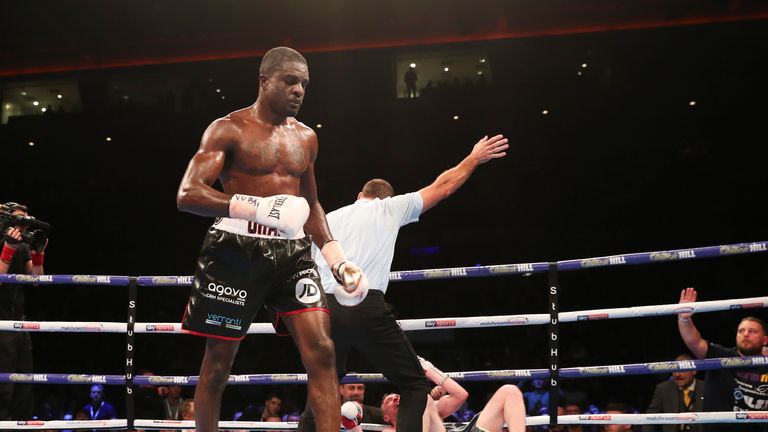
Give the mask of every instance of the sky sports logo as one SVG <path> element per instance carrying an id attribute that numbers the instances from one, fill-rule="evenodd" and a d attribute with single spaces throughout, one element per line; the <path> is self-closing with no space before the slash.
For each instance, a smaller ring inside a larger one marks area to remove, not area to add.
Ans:
<path id="1" fill-rule="evenodd" d="M 242 320 L 240 319 L 230 318 L 225 316 L 214 314 L 208 313 L 205 322 L 207 324 L 217 326 L 223 326 L 230 329 L 238 330 L 242 330 Z"/>

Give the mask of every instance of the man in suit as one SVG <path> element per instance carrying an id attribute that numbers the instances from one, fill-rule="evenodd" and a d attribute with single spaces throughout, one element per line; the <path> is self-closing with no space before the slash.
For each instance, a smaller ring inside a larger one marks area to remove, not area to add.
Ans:
<path id="1" fill-rule="evenodd" d="M 672 373 L 671 379 L 660 383 L 656 387 L 651 402 L 646 413 L 667 413 L 698 412 L 703 411 L 703 400 L 705 381 L 695 378 L 696 371 L 677 371 Z M 702 432 L 702 425 L 698 424 L 667 424 L 663 425 L 644 425 L 641 432 Z M 690 355 L 684 354 L 675 358 L 676 361 L 690 360 L 694 359 Z"/>

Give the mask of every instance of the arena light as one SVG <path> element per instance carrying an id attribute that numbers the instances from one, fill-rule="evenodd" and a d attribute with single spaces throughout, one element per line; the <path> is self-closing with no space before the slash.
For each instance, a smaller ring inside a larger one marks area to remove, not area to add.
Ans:
<path id="1" fill-rule="evenodd" d="M 47 109 L 48 108 L 44 107 L 42 109 L 41 107 L 41 112 L 45 113 L 47 110 Z"/>
<path id="2" fill-rule="evenodd" d="M 410 63 L 410 65 L 409 65 L 411 68 L 415 68 L 416 66 L 416 64 L 414 63 Z"/>
<path id="3" fill-rule="evenodd" d="M 107 142 L 111 142 L 112 140 L 112 138 L 108 136 L 107 135 L 106 140 Z"/>
<path id="4" fill-rule="evenodd" d="M 582 68 L 586 68 L 588 67 L 587 63 L 582 63 L 581 66 Z"/>
<path id="5" fill-rule="evenodd" d="M 60 94 L 58 94 L 57 97 L 58 99 L 62 99 L 64 97 Z"/>
<path id="6" fill-rule="evenodd" d="M 318 123 L 316 126 L 317 129 L 322 128 L 322 124 Z"/>
<path id="7" fill-rule="evenodd" d="M 37 101 L 33 101 L 33 105 L 35 106 L 38 106 L 39 104 L 39 102 Z"/>
<path id="8" fill-rule="evenodd" d="M 459 120 L 459 116 L 458 115 L 454 115 L 453 118 L 453 120 Z"/>
<path id="9" fill-rule="evenodd" d="M 549 113 L 550 112 L 546 109 L 545 108 L 542 112 L 543 115 L 548 115 Z"/>
<path id="10" fill-rule="evenodd" d="M 214 91 L 216 91 L 216 93 L 220 93 L 221 91 L 222 90 L 218 88 Z"/>
<path id="11" fill-rule="evenodd" d="M 35 144 L 35 143 L 31 141 L 29 142 L 28 143 L 29 146 L 34 146 Z"/>
<path id="12" fill-rule="evenodd" d="M 444 67 L 444 71 L 447 72 L 449 71 L 449 68 L 448 67 Z"/>
<path id="13" fill-rule="evenodd" d="M 693 106 L 692 107 L 696 105 L 696 101 L 695 100 L 691 100 L 689 103 L 689 106 Z"/>

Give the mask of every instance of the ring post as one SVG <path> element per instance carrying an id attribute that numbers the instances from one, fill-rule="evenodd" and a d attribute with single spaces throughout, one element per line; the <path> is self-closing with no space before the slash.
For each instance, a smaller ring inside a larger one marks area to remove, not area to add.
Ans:
<path id="1" fill-rule="evenodd" d="M 558 384 L 559 372 L 559 357 L 558 353 L 559 333 L 559 311 L 558 284 L 557 273 L 558 267 L 556 261 L 549 264 L 548 280 L 549 286 L 549 297 L 550 321 L 549 328 L 550 370 L 549 405 L 548 407 L 550 431 L 557 425 L 558 413 L 558 398 L 559 388 Z"/>

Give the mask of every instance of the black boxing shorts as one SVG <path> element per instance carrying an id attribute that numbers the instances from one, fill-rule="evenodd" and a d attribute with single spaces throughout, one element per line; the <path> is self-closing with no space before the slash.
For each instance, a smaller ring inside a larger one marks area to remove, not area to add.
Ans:
<path id="1" fill-rule="evenodd" d="M 220 218 L 207 232 L 196 265 L 191 293 L 182 322 L 182 329 L 188 333 L 221 339 L 238 340 L 244 338 L 253 319 L 261 307 L 265 306 L 275 312 L 277 317 L 273 325 L 278 334 L 287 335 L 289 331 L 281 321 L 281 316 L 319 310 L 328 313 L 327 302 L 315 264 L 311 257 L 311 241 L 301 233 L 293 239 L 284 239 L 274 229 L 243 220 Z"/>

